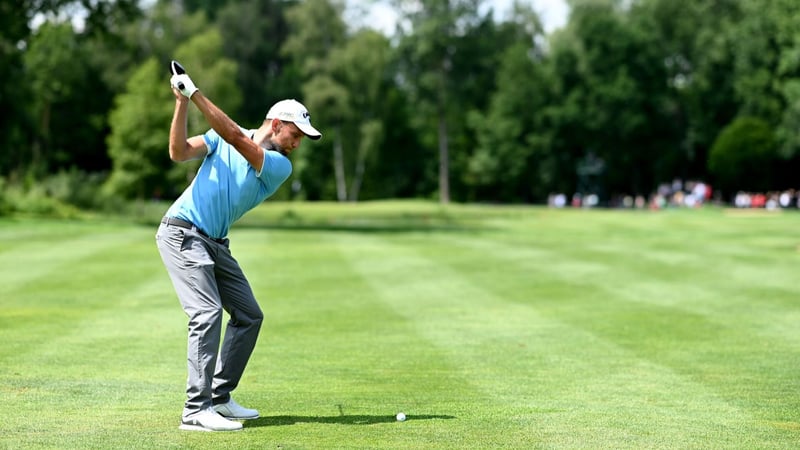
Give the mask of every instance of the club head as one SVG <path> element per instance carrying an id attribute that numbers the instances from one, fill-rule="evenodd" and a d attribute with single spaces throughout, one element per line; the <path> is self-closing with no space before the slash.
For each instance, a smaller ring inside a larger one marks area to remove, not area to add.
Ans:
<path id="1" fill-rule="evenodd" d="M 186 72 L 182 65 L 173 59 L 170 64 L 170 71 L 172 75 L 178 75 L 185 74 Z"/>

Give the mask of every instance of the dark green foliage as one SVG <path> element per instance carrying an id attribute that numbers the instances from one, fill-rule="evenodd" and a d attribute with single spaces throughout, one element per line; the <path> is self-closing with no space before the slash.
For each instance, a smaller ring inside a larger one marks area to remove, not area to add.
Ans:
<path id="1" fill-rule="evenodd" d="M 715 175 L 718 185 L 729 197 L 737 190 L 765 191 L 773 188 L 772 177 L 778 158 L 776 151 L 777 146 L 773 131 L 767 122 L 759 118 L 751 117 L 740 117 L 722 130 L 711 149 L 709 156 L 708 166 L 711 173 Z"/>
<path id="2" fill-rule="evenodd" d="M 109 177 L 109 193 L 127 197 L 174 196 L 183 189 L 195 166 L 170 163 L 165 152 L 172 103 L 167 86 L 166 62 L 182 57 L 203 90 L 242 126 L 256 127 L 273 101 L 293 97 L 305 102 L 326 138 L 306 145 L 294 157 L 295 173 L 279 197 L 351 201 L 390 197 L 439 197 L 445 201 L 542 202 L 551 192 L 602 191 L 604 195 L 650 194 L 659 183 L 678 178 L 725 182 L 728 190 L 794 188 L 800 148 L 800 3 L 793 0 L 570 0 L 570 19 L 564 28 L 545 34 L 537 13 L 520 1 L 506 17 L 491 17 L 488 0 L 390 0 L 402 24 L 391 36 L 355 28 L 345 15 L 344 0 L 155 1 L 142 4 L 135 0 L 93 1 L 78 0 L 0 1 L 0 149 L 0 176 L 25 191 L 46 176 L 74 170 Z M 710 167 L 710 150 L 721 131 L 739 116 L 761 117 L 773 136 L 775 155 L 782 163 L 770 173 L 736 174 L 720 166 Z M 604 167 L 589 183 L 582 168 L 593 157 Z M 191 133 L 205 132 L 205 121 L 190 116 Z M 220 39 L 212 52 L 203 38 Z"/>
<path id="3" fill-rule="evenodd" d="M 113 168 L 107 184 L 108 191 L 126 198 L 149 198 L 162 196 L 165 192 L 175 196 L 175 192 L 167 183 L 163 173 L 171 167 L 168 152 L 169 125 L 172 115 L 172 109 L 174 98 L 166 83 L 158 83 L 164 76 L 165 69 L 154 59 L 150 59 L 130 79 L 125 92 L 118 96 L 114 109 L 111 114 L 112 131 L 108 139 L 109 154 L 113 161 Z"/>
<path id="4" fill-rule="evenodd" d="M 225 56 L 237 62 L 239 67 L 236 78 L 241 90 L 247 93 L 239 110 L 241 117 L 254 121 L 262 119 L 271 105 L 280 99 L 300 96 L 300 81 L 293 69 L 291 59 L 283 55 L 280 50 L 286 37 L 290 34 L 284 13 L 293 2 L 278 0 L 248 0 L 237 2 L 231 2 L 220 8 L 216 18 L 223 40 L 223 52 Z"/>
<path id="5" fill-rule="evenodd" d="M 168 146 L 169 128 L 174 109 L 175 99 L 169 86 L 166 66 L 151 58 L 141 66 L 130 79 L 124 91 L 117 96 L 115 107 L 111 114 L 111 133 L 108 138 L 109 154 L 114 164 L 106 187 L 108 193 L 136 199 L 171 198 L 182 192 L 196 170 L 197 162 L 177 164 L 169 160 Z M 241 103 L 241 94 L 235 84 L 236 64 L 221 56 L 221 35 L 214 30 L 208 33 L 197 35 L 176 49 L 176 57 L 190 70 L 202 68 L 193 79 L 209 98 L 213 99 L 224 110 L 235 111 Z M 188 132 L 190 136 L 206 132 L 209 128 L 196 109 L 191 109 L 188 121 Z M 261 125 L 261 118 L 254 121 L 241 121 L 239 125 L 249 128 Z"/>

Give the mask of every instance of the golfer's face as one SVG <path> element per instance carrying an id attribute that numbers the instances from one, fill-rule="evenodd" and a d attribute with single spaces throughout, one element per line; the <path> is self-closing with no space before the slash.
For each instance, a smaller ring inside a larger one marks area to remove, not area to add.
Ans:
<path id="1" fill-rule="evenodd" d="M 282 122 L 277 134 L 273 138 L 273 142 L 279 146 L 287 155 L 289 154 L 300 145 L 302 139 L 305 135 L 293 122 Z"/>

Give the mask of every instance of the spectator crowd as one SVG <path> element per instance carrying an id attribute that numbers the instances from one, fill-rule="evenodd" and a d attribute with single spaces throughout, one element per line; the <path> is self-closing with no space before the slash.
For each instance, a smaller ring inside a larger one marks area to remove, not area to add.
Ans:
<path id="1" fill-rule="evenodd" d="M 641 195 L 621 195 L 613 196 L 603 203 L 597 194 L 574 193 L 571 197 L 563 193 L 552 193 L 548 199 L 548 206 L 555 208 L 571 207 L 576 208 L 589 208 L 601 206 L 607 206 L 612 208 L 660 210 L 666 208 L 697 208 L 706 204 L 725 205 L 737 208 L 746 208 L 774 210 L 794 208 L 800 208 L 800 190 L 791 189 L 783 191 L 759 192 L 737 192 L 730 202 L 726 203 L 719 195 L 714 193 L 711 185 L 702 181 L 684 181 L 676 179 L 671 183 L 663 183 L 648 197 Z"/>

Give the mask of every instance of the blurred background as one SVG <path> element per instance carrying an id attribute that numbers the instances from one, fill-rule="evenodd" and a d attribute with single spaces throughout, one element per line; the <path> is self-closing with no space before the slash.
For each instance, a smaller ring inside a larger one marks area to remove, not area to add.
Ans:
<path id="1" fill-rule="evenodd" d="M 167 142 L 174 101 L 169 85 L 168 61 L 178 59 L 205 93 L 243 127 L 257 128 L 273 101 L 295 97 L 307 105 L 325 139 L 306 143 L 292 155 L 295 171 L 276 199 L 349 202 L 391 198 L 434 199 L 441 202 L 524 203 L 568 207 L 604 206 L 637 208 L 692 207 L 711 202 L 740 207 L 796 208 L 800 151 L 800 3 L 795 0 L 382 0 L 180 0 L 0 0 L 0 213 L 68 207 L 104 210 L 126 201 L 171 200 L 183 190 L 198 164 L 175 164 L 168 159 Z M 189 126 L 191 135 L 205 132 L 209 127 L 193 108 Z"/>

